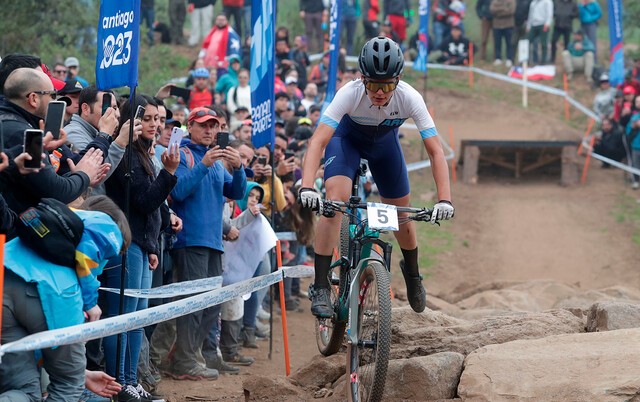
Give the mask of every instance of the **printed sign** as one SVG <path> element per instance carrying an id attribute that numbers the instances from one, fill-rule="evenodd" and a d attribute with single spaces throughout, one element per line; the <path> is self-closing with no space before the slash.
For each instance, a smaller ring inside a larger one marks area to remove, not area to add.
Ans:
<path id="1" fill-rule="evenodd" d="M 132 88 L 137 86 L 138 76 L 138 58 L 140 23 L 140 0 L 125 0 L 115 1 L 101 0 L 97 41 L 96 78 L 98 89 L 103 90 L 125 86 Z"/>
<path id="2" fill-rule="evenodd" d="M 274 0 L 264 0 L 252 2 L 252 17 L 251 66 L 250 76 L 252 131 L 252 142 L 256 149 L 270 143 L 272 152 L 273 150 L 275 139 L 274 98 L 275 77 L 274 73 L 275 65 L 275 50 L 274 46 L 275 34 L 275 9 Z"/>
<path id="3" fill-rule="evenodd" d="M 396 206 L 379 203 L 367 203 L 367 211 L 368 227 L 372 229 L 397 231 L 399 229 L 398 216 Z"/>

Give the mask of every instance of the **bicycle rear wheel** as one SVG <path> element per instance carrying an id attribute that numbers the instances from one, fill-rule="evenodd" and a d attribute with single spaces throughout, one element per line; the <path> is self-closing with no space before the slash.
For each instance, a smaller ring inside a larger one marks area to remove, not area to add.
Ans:
<path id="1" fill-rule="evenodd" d="M 338 352 L 344 343 L 344 334 L 346 326 L 346 321 L 339 321 L 336 312 L 332 318 L 316 318 L 316 339 L 319 351 L 325 356 L 329 356 Z M 331 299 L 333 307 L 337 307 L 339 295 L 343 294 L 343 290 L 346 285 L 348 269 L 340 266 L 333 269 L 339 271 L 337 276 L 330 272 L 328 281 L 332 284 L 331 289 Z M 350 236 L 349 235 L 349 221 L 348 216 L 343 215 L 341 224 L 339 259 L 343 256 L 348 256 Z"/>
<path id="2" fill-rule="evenodd" d="M 347 372 L 349 384 L 349 401 L 356 402 L 377 402 L 382 399 L 385 386 L 391 339 L 391 315 L 390 282 L 389 274 L 382 263 L 378 261 L 372 261 L 363 271 L 358 279 L 360 299 L 358 311 L 358 339 L 357 344 L 349 344 L 347 348 Z"/>

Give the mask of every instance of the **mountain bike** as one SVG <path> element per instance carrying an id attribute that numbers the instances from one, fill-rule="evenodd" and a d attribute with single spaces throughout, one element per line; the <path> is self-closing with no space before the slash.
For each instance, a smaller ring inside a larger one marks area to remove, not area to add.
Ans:
<path id="1" fill-rule="evenodd" d="M 332 264 L 329 278 L 332 289 L 331 296 L 334 312 L 332 318 L 317 318 L 316 338 L 319 349 L 323 355 L 328 356 L 338 352 L 344 344 L 346 329 L 348 398 L 352 402 L 376 402 L 381 400 L 384 392 L 390 347 L 391 328 L 390 266 L 392 245 L 379 238 L 380 233 L 389 230 L 398 230 L 398 226 L 410 220 L 429 222 L 432 210 L 425 208 L 399 207 L 378 203 L 362 203 L 358 196 L 359 178 L 367 171 L 364 164 L 358 169 L 352 188 L 352 194 L 348 202 L 325 200 L 321 201 L 318 213 L 326 217 L 333 217 L 337 213 L 342 213 L 339 255 Z M 366 217 L 358 217 L 357 210 L 366 210 Z M 398 219 L 398 212 L 409 214 Z"/>

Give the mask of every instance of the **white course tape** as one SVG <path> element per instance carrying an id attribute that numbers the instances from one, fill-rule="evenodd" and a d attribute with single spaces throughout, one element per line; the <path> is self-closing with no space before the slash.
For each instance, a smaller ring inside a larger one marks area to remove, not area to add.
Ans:
<path id="1" fill-rule="evenodd" d="M 124 296 L 142 298 L 170 298 L 206 292 L 222 287 L 222 277 L 214 277 L 174 283 L 150 289 L 124 289 Z M 98 289 L 108 292 L 120 294 L 120 289 L 116 288 L 105 288 L 101 287 Z"/>
<path id="2" fill-rule="evenodd" d="M 284 267 L 280 270 L 258 277 L 227 286 L 198 295 L 139 311 L 84 324 L 33 334 L 11 343 L 0 345 L 0 359 L 6 353 L 24 352 L 87 341 L 129 331 L 172 319 L 211 307 L 262 288 L 270 286 L 282 280 L 283 276 L 304 277 L 313 275 L 313 268 L 305 266 L 295 266 L 291 267 Z"/>
<path id="3" fill-rule="evenodd" d="M 0 346 L 0 359 L 4 353 L 29 351 L 82 342 L 117 334 L 148 326 L 220 304 L 226 301 L 274 284 L 282 279 L 283 273 L 278 270 L 272 273 L 184 299 L 139 311 L 84 324 L 33 334 L 14 342 L 6 344 Z"/>
<path id="4" fill-rule="evenodd" d="M 294 266 L 290 266 L 284 267 L 281 269 L 284 271 L 285 277 L 296 278 L 310 277 L 313 276 L 315 271 L 313 267 L 305 265 L 298 265 Z"/>
<path id="5" fill-rule="evenodd" d="M 283 241 L 297 241 L 297 236 L 295 232 L 276 232 L 277 239 Z"/>

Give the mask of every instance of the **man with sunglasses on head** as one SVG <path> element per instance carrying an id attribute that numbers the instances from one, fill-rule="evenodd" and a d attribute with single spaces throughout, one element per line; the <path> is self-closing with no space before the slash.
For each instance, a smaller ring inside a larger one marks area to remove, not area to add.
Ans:
<path id="1" fill-rule="evenodd" d="M 310 140 L 303 168 L 302 186 L 299 192 L 299 200 L 304 207 L 315 208 L 322 197 L 313 188 L 316 171 L 324 151 L 324 175 L 327 199 L 348 201 L 351 191 L 352 181 L 360 164 L 360 158 L 367 159 L 373 177 L 377 185 L 383 203 L 404 206 L 410 205 L 410 193 L 407 169 L 398 136 L 398 128 L 409 118 L 413 119 L 419 131 L 430 159 L 439 202 L 434 207 L 432 223 L 452 218 L 454 213 L 451 198 L 447 163 L 434 123 L 420 94 L 408 84 L 400 80 L 404 65 L 403 53 L 397 43 L 383 36 L 369 40 L 363 47 L 358 60 L 362 78 L 349 82 L 339 91 L 324 113 L 315 132 Z M 321 217 L 316 231 L 324 234 L 315 238 L 315 282 L 310 288 L 311 312 L 318 317 L 331 317 L 333 313 L 328 277 L 333 248 L 338 241 L 342 216 L 338 215 L 332 218 Z M 400 225 L 400 230 L 394 233 L 404 257 L 400 264 L 407 287 L 408 301 L 415 312 L 422 312 L 426 305 L 426 292 L 422 284 L 418 269 L 418 250 L 414 224 L 409 222 Z"/>

